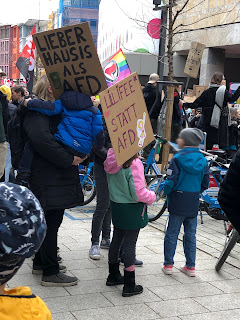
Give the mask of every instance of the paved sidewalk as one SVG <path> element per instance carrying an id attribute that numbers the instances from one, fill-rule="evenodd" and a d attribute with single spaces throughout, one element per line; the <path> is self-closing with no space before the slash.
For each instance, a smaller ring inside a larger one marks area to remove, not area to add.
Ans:
<path id="1" fill-rule="evenodd" d="M 190 278 L 179 272 L 178 268 L 184 265 L 184 257 L 181 243 L 179 242 L 175 259 L 174 276 L 165 276 L 160 269 L 163 261 L 163 247 L 164 229 L 166 217 L 162 217 L 159 221 L 145 228 L 140 234 L 137 249 L 137 256 L 144 261 L 144 267 L 136 269 L 137 283 L 144 285 L 144 294 L 130 298 L 122 298 L 121 293 L 122 287 L 107 287 L 105 283 L 108 271 L 107 266 L 107 250 L 100 251 L 103 256 L 102 260 L 94 262 L 87 257 L 90 244 L 91 218 L 95 206 L 90 205 L 83 208 L 77 208 L 73 210 L 67 210 L 59 235 L 59 243 L 62 256 L 70 274 L 77 276 L 80 280 L 77 286 L 66 288 L 46 288 L 40 286 L 40 277 L 31 274 L 31 260 L 27 261 L 10 283 L 11 286 L 29 285 L 34 293 L 42 297 L 50 309 L 54 320 L 84 320 L 88 319 L 105 320 L 134 319 L 197 320 L 220 320 L 228 318 L 232 320 L 240 320 L 240 270 L 234 266 L 240 267 L 240 260 L 237 259 L 240 251 L 240 245 L 237 245 L 229 262 L 233 265 L 225 264 L 220 274 L 214 271 L 216 260 L 215 256 L 219 256 L 225 239 L 223 224 L 206 216 L 203 225 L 199 224 L 198 232 L 197 273 L 197 278 Z"/>

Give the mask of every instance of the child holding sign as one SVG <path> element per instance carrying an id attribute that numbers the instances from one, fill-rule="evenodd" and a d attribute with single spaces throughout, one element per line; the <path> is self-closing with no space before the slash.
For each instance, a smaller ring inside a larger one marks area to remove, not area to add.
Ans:
<path id="1" fill-rule="evenodd" d="M 112 217 L 114 228 L 114 232 L 109 251 L 109 275 L 107 279 L 106 285 L 111 286 L 125 284 L 122 293 L 123 297 L 128 297 L 139 294 L 143 292 L 143 287 L 139 285 L 135 286 L 135 274 L 136 244 L 140 229 L 145 227 L 148 222 L 148 218 L 146 208 L 146 204 L 150 205 L 155 201 L 156 197 L 155 193 L 147 189 L 145 185 L 145 181 L 143 165 L 137 154 L 119 167 L 112 147 L 108 152 L 107 158 L 104 163 L 104 167 L 107 174 L 111 205 Z M 124 259 L 124 280 L 119 270 L 119 252 L 122 242 L 125 250 Z"/>
<path id="2" fill-rule="evenodd" d="M 60 99 L 53 102 L 37 99 L 25 100 L 25 105 L 30 110 L 36 111 L 44 115 L 53 116 L 61 114 L 61 121 L 57 128 L 58 130 L 54 136 L 56 140 L 62 143 L 67 151 L 77 157 L 86 158 L 91 151 L 93 142 L 96 149 L 100 150 L 104 146 L 105 140 L 103 130 L 101 114 L 97 107 L 95 107 L 93 102 L 95 98 L 78 92 L 68 91 L 63 93 Z M 34 153 L 28 142 L 24 149 L 23 156 L 18 169 L 18 174 L 16 182 L 27 186 L 31 171 L 31 164 Z M 46 75 L 43 75 L 34 90 L 34 92 L 40 99 L 46 90 L 52 91 Z"/>

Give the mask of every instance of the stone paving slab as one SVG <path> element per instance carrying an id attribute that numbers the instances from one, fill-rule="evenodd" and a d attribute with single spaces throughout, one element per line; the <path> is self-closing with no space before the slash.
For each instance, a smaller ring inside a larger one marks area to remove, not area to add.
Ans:
<path id="1" fill-rule="evenodd" d="M 9 283 L 9 287 L 24 285 L 29 285 L 34 293 L 38 295 L 46 302 L 52 313 L 54 320 L 120 320 L 140 320 L 222 320 L 228 318 L 232 320 L 238 320 L 240 316 L 240 262 L 239 258 L 240 246 L 238 244 L 219 274 L 215 270 L 216 258 L 220 255 L 225 239 L 223 223 L 204 216 L 204 224 L 198 226 L 197 239 L 197 259 L 196 264 L 197 274 L 196 278 L 190 278 L 179 271 L 185 260 L 181 242 L 182 234 L 176 251 L 175 266 L 172 277 L 162 273 L 164 231 L 167 215 L 161 218 L 141 231 L 137 247 L 137 258 L 144 261 L 144 266 L 136 269 L 136 281 L 144 286 L 144 294 L 130 298 L 123 298 L 121 294 L 122 286 L 107 287 L 105 283 L 108 272 L 108 250 L 101 250 L 102 260 L 94 261 L 88 257 L 91 235 L 91 221 L 95 206 L 91 204 L 89 206 L 68 210 L 59 233 L 59 240 L 60 252 L 69 274 L 76 275 L 80 280 L 77 286 L 65 288 L 49 288 L 40 286 L 41 276 L 31 274 L 32 260 L 28 259 L 19 272 Z"/>

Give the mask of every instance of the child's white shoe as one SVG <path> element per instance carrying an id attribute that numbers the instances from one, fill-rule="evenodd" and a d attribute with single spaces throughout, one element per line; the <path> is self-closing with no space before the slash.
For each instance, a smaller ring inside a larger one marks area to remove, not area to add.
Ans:
<path id="1" fill-rule="evenodd" d="M 195 267 L 188 268 L 185 266 L 181 268 L 180 267 L 180 271 L 184 273 L 188 276 L 190 277 L 194 277 L 196 276 L 195 271 Z"/>
<path id="2" fill-rule="evenodd" d="M 166 265 L 168 266 L 163 265 L 162 270 L 166 275 L 172 275 L 173 270 L 173 266 L 171 265 Z"/>

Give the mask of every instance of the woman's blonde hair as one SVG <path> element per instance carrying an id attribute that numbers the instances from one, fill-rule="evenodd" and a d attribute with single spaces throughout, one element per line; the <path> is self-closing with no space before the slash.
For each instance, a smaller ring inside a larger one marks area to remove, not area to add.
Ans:
<path id="1" fill-rule="evenodd" d="M 53 98 L 50 93 L 49 90 L 50 84 L 46 74 L 43 74 L 34 86 L 33 89 L 34 96 L 35 95 L 40 99 L 49 101 L 53 100 Z"/>

